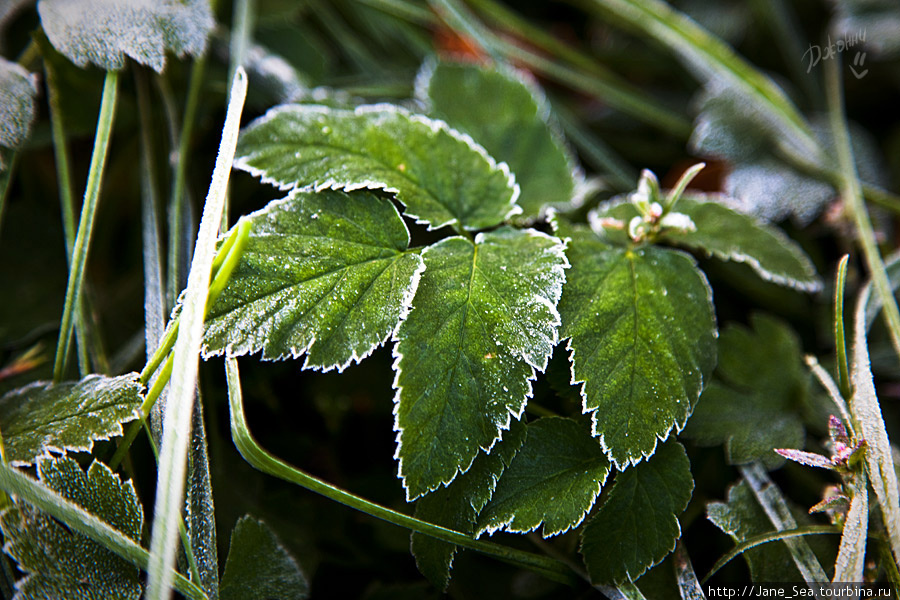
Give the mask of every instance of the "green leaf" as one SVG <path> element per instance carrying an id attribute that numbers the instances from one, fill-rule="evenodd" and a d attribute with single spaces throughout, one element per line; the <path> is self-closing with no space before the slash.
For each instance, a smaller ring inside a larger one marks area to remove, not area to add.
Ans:
<path id="1" fill-rule="evenodd" d="M 456 478 L 452 483 L 421 498 L 416 502 L 416 517 L 435 524 L 466 533 L 475 533 L 476 518 L 491 498 L 499 479 L 525 441 L 526 426 L 518 421 L 511 421 L 509 430 L 504 432 L 503 439 L 495 445 L 490 454 L 478 453 L 470 469 Z M 419 569 L 439 590 L 446 590 L 457 546 L 423 534 L 413 533 L 411 537 L 411 549 Z"/>
<path id="2" fill-rule="evenodd" d="M 103 546 L 68 528 L 24 501 L 4 511 L 0 520 L 6 543 L 4 550 L 15 559 L 26 576 L 17 582 L 17 599 L 84 598 L 105 598 L 138 599 L 142 592 L 138 569 Z M 41 482 L 105 521 L 135 541 L 139 541 L 143 519 L 142 510 L 131 482 L 123 482 L 103 464 L 95 461 L 85 474 L 75 460 L 65 457 L 56 459 L 43 459 L 38 462 L 38 474 Z"/>
<path id="3" fill-rule="evenodd" d="M 36 76 L 27 71 L 19 65 L 0 57 L 0 146 L 12 150 L 16 149 L 28 138 L 35 113 L 35 98 L 38 93 L 38 84 Z M 0 170 L 6 169 L 7 165 L 0 154 Z"/>
<path id="4" fill-rule="evenodd" d="M 469 231 L 495 226 L 522 210 L 514 203 L 519 191 L 505 164 L 498 164 L 467 136 L 452 129 L 442 122 L 410 113 L 393 105 L 375 105 L 346 110 L 310 105 L 284 105 L 272 109 L 247 127 L 241 136 L 235 166 L 282 188 L 339 189 L 381 189 L 394 193 L 405 206 L 408 215 L 428 224 L 430 229 L 457 224 Z"/>
<path id="5" fill-rule="evenodd" d="M 576 197 L 577 187 L 583 177 L 558 130 L 551 121 L 549 104 L 534 80 L 526 73 L 497 65 L 486 67 L 471 64 L 428 61 L 423 67 L 417 80 L 417 96 L 429 105 L 429 113 L 444 120 L 453 127 L 470 135 L 495 158 L 508 164 L 521 188 L 521 194 L 517 202 L 523 209 L 523 218 L 532 219 L 539 217 L 544 209 L 551 206 L 562 208 L 571 206 Z"/>
<path id="6" fill-rule="evenodd" d="M 9 392 L 0 399 L 0 422 L 6 459 L 12 465 L 26 466 L 34 463 L 41 457 L 49 457 L 51 452 L 90 451 L 95 440 L 105 440 L 123 433 L 121 424 L 135 419 L 142 401 L 140 384 L 136 373 L 115 377 L 91 375 L 77 382 L 54 383 L 40 381 Z"/>
<path id="7" fill-rule="evenodd" d="M 594 431 L 611 460 L 621 469 L 653 454 L 659 440 L 665 440 L 674 427 L 680 430 L 685 424 L 715 363 L 715 343 L 716 329 L 709 285 L 691 257 L 681 252 L 650 246 L 627 248 L 610 246 L 591 232 L 575 230 L 567 251 L 571 266 L 559 305 L 562 318 L 561 338 L 570 338 L 573 383 L 583 382 L 582 392 L 584 412 L 593 411 Z"/>
<path id="8" fill-rule="evenodd" d="M 761 222 L 754 218 L 736 211 L 722 203 L 695 197 L 684 197 L 677 203 L 677 211 L 688 215 L 696 226 L 696 231 L 688 232 L 669 230 L 664 238 L 692 249 L 700 249 L 711 255 L 721 259 L 747 263 L 765 280 L 808 292 L 821 290 L 822 283 L 813 264 L 796 243 L 789 238 L 779 229 Z"/>
<path id="9" fill-rule="evenodd" d="M 304 368 L 343 369 L 352 362 L 361 360 L 389 337 L 407 310 L 424 264 L 419 254 L 408 252 L 409 234 L 393 203 L 368 192 L 347 193 L 329 190 L 316 193 L 296 192 L 247 217 L 251 220 L 250 239 L 225 289 L 210 308 L 205 323 L 204 354 L 237 356 L 262 351 L 263 359 L 279 359 L 306 354 Z"/>
<path id="10" fill-rule="evenodd" d="M 785 460 L 774 452 L 774 448 L 803 448 L 805 436 L 801 410 L 809 394 L 809 376 L 803 363 L 800 341 L 789 326 L 781 321 L 763 314 L 754 314 L 750 316 L 751 329 L 737 324 L 729 324 L 721 333 L 718 349 L 719 357 L 714 380 L 704 391 L 683 435 L 703 445 L 724 444 L 728 463 L 743 464 L 761 459 L 770 470 L 783 464 Z"/>
<path id="11" fill-rule="evenodd" d="M 543 524 L 542 534 L 545 538 L 565 532 L 579 524 L 593 505 L 609 473 L 610 463 L 602 449 L 584 425 L 570 419 L 549 416 L 528 425 L 525 443 L 499 481 L 493 497 L 478 519 L 479 533 L 503 530 L 518 533 L 528 533 Z"/>
<path id="12" fill-rule="evenodd" d="M 749 538 L 772 531 L 774 527 L 755 498 L 748 484 L 744 480 L 728 489 L 726 503 L 714 502 L 707 504 L 707 516 L 716 526 L 739 543 Z M 776 541 L 747 550 L 742 554 L 749 568 L 752 580 L 759 583 L 794 581 L 804 581 L 794 563 L 790 553 L 783 541 Z"/>
<path id="13" fill-rule="evenodd" d="M 458 473 L 468 470 L 480 448 L 488 452 L 514 416 L 519 419 L 530 392 L 536 369 L 543 371 L 557 339 L 559 317 L 556 309 L 567 263 L 560 240 L 533 230 L 502 229 L 477 235 L 474 242 L 458 237 L 447 238 L 424 251 L 426 268 L 408 316 L 398 329 L 395 421 L 398 443 L 399 472 L 410 500 L 452 481 Z"/>
<path id="14" fill-rule="evenodd" d="M 130 0 L 126 2 L 97 2 L 93 0 L 39 0 L 38 7 L 42 27 L 55 48 L 78 66 L 86 67 L 90 62 L 106 70 L 118 70 L 124 68 L 126 56 L 161 73 L 164 69 L 167 50 L 181 56 L 188 54 L 197 56 L 205 52 L 208 33 L 213 29 L 214 21 L 208 0 Z"/>
<path id="15" fill-rule="evenodd" d="M 246 514 L 236 524 L 232 534 L 229 552 L 221 585 L 219 597 L 223 600 L 238 600 L 301 599 L 309 596 L 309 588 L 306 577 L 297 563 L 266 524 Z"/>
<path id="16" fill-rule="evenodd" d="M 617 583 L 636 579 L 649 568 L 663 560 L 674 548 L 681 531 L 677 516 L 686 508 L 694 488 L 689 461 L 682 445 L 676 442 L 670 442 L 661 446 L 651 459 L 617 475 L 608 496 L 596 514 L 587 522 L 582 534 L 581 551 L 592 583 Z"/>

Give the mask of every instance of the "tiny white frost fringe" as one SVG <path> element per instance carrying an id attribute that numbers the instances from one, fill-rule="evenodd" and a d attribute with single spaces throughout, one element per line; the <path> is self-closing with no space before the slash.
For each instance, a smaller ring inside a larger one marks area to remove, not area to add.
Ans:
<path id="1" fill-rule="evenodd" d="M 190 437 L 190 428 L 204 319 L 217 234 L 224 209 L 226 191 L 237 142 L 241 114 L 247 90 L 247 79 L 245 71 L 239 67 L 234 77 L 218 155 L 202 216 L 185 294 L 179 334 L 174 347 L 174 366 L 170 383 L 169 398 L 164 417 L 164 429 L 160 455 L 148 574 L 147 598 L 151 600 L 168 600 L 173 581 L 171 567 L 175 562 L 179 521 L 183 504 L 187 454 Z"/>
<path id="2" fill-rule="evenodd" d="M 877 294 L 873 298 L 871 280 L 860 293 L 855 316 L 854 346 L 851 370 L 853 393 L 849 403 L 851 415 L 857 420 L 863 438 L 866 442 L 865 457 L 870 481 L 880 505 L 895 561 L 900 565 L 900 493 L 892 458 L 891 448 L 874 385 L 866 339 L 867 325 L 867 309 L 871 301 L 875 308 L 881 308 L 881 302 Z"/>

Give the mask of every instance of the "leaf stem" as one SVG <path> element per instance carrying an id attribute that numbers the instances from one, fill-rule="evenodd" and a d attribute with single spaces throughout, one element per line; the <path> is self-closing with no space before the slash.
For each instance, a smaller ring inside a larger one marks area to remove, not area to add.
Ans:
<path id="1" fill-rule="evenodd" d="M 703 579 L 701 583 L 706 583 L 712 576 L 726 564 L 739 555 L 757 546 L 770 542 L 789 539 L 802 536 L 825 534 L 841 534 L 841 528 L 834 525 L 811 525 L 786 530 L 771 532 L 750 537 L 734 547 L 717 561 Z"/>
<path id="2" fill-rule="evenodd" d="M 132 564 L 146 570 L 149 562 L 149 553 L 130 538 L 78 505 L 22 473 L 4 464 L 0 464 L 0 489 L 18 496 L 71 528 L 109 549 Z M 203 590 L 177 572 L 169 572 L 174 582 L 174 588 L 191 600 L 209 600 Z"/>
<path id="3" fill-rule="evenodd" d="M 54 381 L 60 382 L 64 374 L 73 328 L 73 319 L 78 301 L 82 294 L 83 279 L 98 201 L 102 176 L 106 161 L 109 140 L 111 135 L 117 97 L 118 71 L 106 71 L 100 110 L 89 174 L 85 191 L 78 231 L 73 248 L 71 265 L 53 373 Z"/>
<path id="4" fill-rule="evenodd" d="M 142 419 L 148 418 L 150 411 L 170 380 L 174 361 L 173 349 L 179 332 L 180 317 L 176 317 L 170 324 L 154 353 L 148 361 L 140 375 L 140 382 L 144 385 L 150 384 L 154 374 L 158 374 L 140 408 Z M 207 304 L 207 312 L 224 289 L 231 274 L 238 264 L 249 237 L 250 220 L 241 219 L 220 247 L 213 263 L 213 272 Z M 116 470 L 141 429 L 141 423 L 135 420 L 129 427 L 109 463 L 110 468 Z"/>
<path id="5" fill-rule="evenodd" d="M 256 441 L 249 430 L 244 413 L 241 386 L 237 360 L 229 356 L 225 361 L 228 387 L 232 438 L 239 452 L 249 464 L 261 471 L 302 487 L 346 506 L 404 528 L 492 556 L 501 560 L 527 568 L 555 581 L 571 584 L 574 576 L 565 565 L 554 559 L 488 542 L 480 541 L 460 532 L 429 523 L 371 502 L 334 486 L 295 468 L 267 452 Z"/>

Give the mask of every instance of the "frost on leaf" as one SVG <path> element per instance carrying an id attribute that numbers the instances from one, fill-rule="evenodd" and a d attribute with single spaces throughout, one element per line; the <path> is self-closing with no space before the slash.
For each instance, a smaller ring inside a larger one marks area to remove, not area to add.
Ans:
<path id="1" fill-rule="evenodd" d="M 122 434 L 121 424 L 135 419 L 142 401 L 140 384 L 136 373 L 115 377 L 91 375 L 79 381 L 54 384 L 50 382 L 36 382 L 9 392 L 0 399 L 0 424 L 7 461 L 12 465 L 23 466 L 32 464 L 40 457 L 49 457 L 51 452 L 90 451 L 95 440 L 105 440 Z"/>
<path id="2" fill-rule="evenodd" d="M 511 421 L 509 430 L 503 433 L 503 437 L 492 449 L 490 453 L 479 453 L 468 471 L 460 475 L 446 487 L 439 488 L 416 501 L 416 517 L 461 532 L 471 534 L 475 531 L 476 518 L 491 498 L 500 477 L 521 447 L 525 439 L 525 425 L 519 421 Z M 411 549 L 419 569 L 439 590 L 446 590 L 457 546 L 424 534 L 412 533 L 411 538 Z"/>
<path id="3" fill-rule="evenodd" d="M 495 158 L 507 162 L 522 191 L 517 203 L 523 208 L 522 218 L 534 220 L 548 207 L 569 208 L 576 199 L 577 190 L 583 182 L 583 174 L 551 118 L 549 105 L 541 90 L 527 73 L 496 65 L 488 67 L 459 63 L 429 61 L 423 66 L 417 81 L 417 96 L 428 105 L 430 114 L 444 120 L 453 127 L 471 136 Z"/>
<path id="4" fill-rule="evenodd" d="M 556 238 L 531 230 L 502 229 L 477 235 L 474 242 L 458 237 L 448 238 L 428 248 L 424 254 L 426 266 L 409 315 L 397 330 L 395 422 L 398 442 L 399 473 L 410 500 L 452 481 L 458 473 L 468 470 L 480 449 L 489 451 L 513 417 L 519 417 L 529 396 L 536 369 L 543 371 L 556 340 L 559 317 L 556 309 L 567 265 L 562 243 Z"/>
<path id="5" fill-rule="evenodd" d="M 119 70 L 125 66 L 125 55 L 159 72 L 164 70 L 167 50 L 181 56 L 186 54 L 199 55 L 205 51 L 208 35 L 215 23 L 208 0 L 40 0 L 38 6 L 42 27 L 55 48 L 78 66 L 84 67 L 91 63 L 105 70 Z"/>
<path id="6" fill-rule="evenodd" d="M 503 530 L 511 532 L 526 533 L 534 530 L 543 524 L 542 535 L 546 538 L 577 527 L 593 505 L 609 473 L 610 463 L 602 449 L 590 434 L 589 427 L 569 419 L 550 416 L 528 424 L 525 443 L 499 481 L 493 497 L 478 519 L 478 532 Z"/>
<path id="7" fill-rule="evenodd" d="M 278 539 L 272 530 L 265 523 L 245 514 L 237 523 L 232 533 L 229 552 L 221 585 L 219 597 L 223 600 L 267 600 L 275 598 L 300 600 L 309 596 L 309 587 L 306 577 L 296 561 Z"/>
<path id="8" fill-rule="evenodd" d="M 35 113 L 35 98 L 38 92 L 38 86 L 36 76 L 31 74 L 19 65 L 0 57 L 0 146 L 12 150 L 17 148 L 28 138 Z M 7 167 L 0 153 L 0 172 Z"/>
<path id="9" fill-rule="evenodd" d="M 392 203 L 365 190 L 351 194 L 328 189 L 318 193 L 298 191 L 252 215 L 250 239 L 225 289 L 210 308 L 205 324 L 204 354 L 237 356 L 262 351 L 263 359 L 282 359 L 306 354 L 304 368 L 341 369 L 367 356 L 395 330 L 414 293 L 423 264 L 420 255 L 407 251 L 409 233 Z"/>
<path id="10" fill-rule="evenodd" d="M 689 232 L 672 231 L 666 234 L 666 239 L 689 248 L 700 249 L 720 259 L 746 263 L 764 279 L 803 291 L 814 292 L 821 289 L 822 284 L 814 266 L 798 245 L 785 235 L 780 229 L 762 222 L 748 215 L 736 211 L 722 203 L 701 198 L 686 198 L 678 202 L 677 209 L 689 216 L 696 226 L 695 231 Z"/>
<path id="11" fill-rule="evenodd" d="M 560 338 L 569 338 L 573 383 L 582 383 L 583 410 L 593 413 L 594 431 L 611 460 L 620 468 L 652 455 L 659 441 L 666 439 L 673 428 L 681 429 L 685 424 L 715 363 L 716 328 L 709 285 L 691 257 L 681 252 L 652 246 L 629 248 L 611 246 L 590 231 L 573 230 L 567 252 L 571 265 L 559 305 L 562 322 Z"/>
<path id="12" fill-rule="evenodd" d="M 822 284 L 813 264 L 800 247 L 777 227 L 736 209 L 736 201 L 726 197 L 706 197 L 694 195 L 678 199 L 675 210 L 690 222 L 691 227 L 663 229 L 658 241 L 675 244 L 694 250 L 698 250 L 722 260 L 740 262 L 748 265 L 763 279 L 781 285 L 808 292 L 818 291 Z M 640 214 L 634 205 L 626 200 L 614 200 L 589 214 L 593 229 L 606 238 L 615 238 L 609 227 L 610 223 L 619 222 L 628 223 Z"/>
<path id="13" fill-rule="evenodd" d="M 583 529 L 581 551 L 592 583 L 611 584 L 636 579 L 649 568 L 663 560 L 674 548 L 681 531 L 678 516 L 686 507 L 692 495 L 693 485 L 689 461 L 682 445 L 673 441 L 662 445 L 651 459 L 617 475 L 612 488 L 599 510 L 592 516 Z"/>
<path id="14" fill-rule="evenodd" d="M 801 412 L 809 394 L 809 375 L 803 363 L 800 342 L 788 325 L 765 315 L 755 314 L 750 317 L 752 329 L 732 323 L 722 331 L 718 345 L 718 365 L 712 382 L 704 391 L 683 435 L 703 445 L 725 444 L 726 459 L 732 464 L 745 464 L 759 459 L 769 468 L 779 467 L 784 461 L 773 449 L 778 448 L 798 448 L 804 446 L 805 432 Z"/>
<path id="15" fill-rule="evenodd" d="M 515 203 L 519 189 L 505 164 L 498 164 L 468 136 L 451 129 L 446 123 L 411 113 L 392 105 L 363 106 L 350 110 L 308 105 L 285 105 L 272 109 L 245 129 L 239 141 L 235 166 L 283 189 L 380 189 L 394 193 L 406 208 L 406 214 L 428 224 L 432 230 L 447 225 L 459 225 L 468 231 L 496 226 L 522 209 Z"/>
<path id="16" fill-rule="evenodd" d="M 142 588 L 138 569 L 100 544 L 72 530 L 25 502 L 20 502 L 3 512 L 0 521 L 5 541 L 4 551 L 15 560 L 26 576 L 18 581 L 16 599 L 97 598 L 137 599 L 141 596 Z M 96 516 L 136 542 L 140 541 L 143 513 L 131 481 L 124 482 L 105 465 L 95 461 L 85 473 L 74 459 L 63 457 L 38 461 L 38 476 L 42 483 Z"/>

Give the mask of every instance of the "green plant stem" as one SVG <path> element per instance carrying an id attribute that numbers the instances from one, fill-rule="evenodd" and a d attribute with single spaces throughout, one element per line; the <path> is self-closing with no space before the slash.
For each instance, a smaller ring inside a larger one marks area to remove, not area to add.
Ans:
<path id="1" fill-rule="evenodd" d="M 54 150 L 66 248 L 66 257 L 71 269 L 76 232 L 69 154 L 67 148 L 65 131 L 55 71 L 49 61 L 43 61 L 47 85 L 52 137 Z M 75 313 L 75 327 L 77 356 L 81 378 L 91 372 L 87 350 L 87 342 L 83 298 L 79 296 L 76 300 Z"/>
<path id="2" fill-rule="evenodd" d="M 248 427 L 244 413 L 239 371 L 236 358 L 228 357 L 226 361 L 226 374 L 228 386 L 232 438 L 239 452 L 247 462 L 258 470 L 302 487 L 351 508 L 401 527 L 479 552 L 519 566 L 525 567 L 555 581 L 571 583 L 574 576 L 565 565 L 551 558 L 510 548 L 497 544 L 476 540 L 466 534 L 429 523 L 371 502 L 334 486 L 295 468 L 267 452 L 254 439 Z"/>
<path id="3" fill-rule="evenodd" d="M 75 310 L 82 292 L 84 274 L 98 201 L 102 176 L 106 160 L 109 140 L 111 135 L 117 96 L 118 71 L 107 71 L 105 79 L 92 158 L 82 206 L 80 222 L 72 253 L 72 265 L 70 269 L 64 308 L 53 374 L 55 382 L 61 381 L 64 374 L 71 337 Z"/>
<path id="4" fill-rule="evenodd" d="M 56 492 L 3 463 L 0 467 L 0 489 L 17 496 L 62 522 L 70 528 L 86 536 L 110 550 L 130 563 L 146 570 L 149 562 L 149 553 L 127 536 Z M 174 582 L 174 588 L 191 600 L 208 600 L 205 592 L 198 586 L 176 572 L 171 572 Z"/>
<path id="5" fill-rule="evenodd" d="M 838 61 L 826 65 L 825 76 L 829 112 L 838 160 L 842 176 L 841 194 L 853 217 L 867 267 L 877 295 L 882 305 L 890 336 L 896 353 L 900 357 L 900 310 L 893 295 L 882 258 L 879 251 L 870 217 L 863 202 L 859 180 L 856 173 L 845 116 Z"/>
<path id="6" fill-rule="evenodd" d="M 544 76 L 601 100 L 613 108 L 654 126 L 677 138 L 687 138 L 691 130 L 690 122 L 680 115 L 673 113 L 665 107 L 648 100 L 645 93 L 637 91 L 621 81 L 614 81 L 611 75 L 605 79 L 599 76 L 596 67 L 589 72 L 573 68 L 567 63 L 553 60 L 504 40 L 495 35 L 482 24 L 458 0 L 428 0 L 451 29 L 462 33 L 474 40 L 487 52 L 493 56 L 516 62 Z"/>
<path id="7" fill-rule="evenodd" d="M 174 359 L 172 351 L 179 332 L 180 319 L 176 317 L 170 324 L 158 346 L 140 374 L 140 382 L 144 385 L 149 385 L 155 373 L 157 376 L 139 410 L 143 420 L 149 417 L 150 411 L 168 383 L 171 376 Z M 213 263 L 213 272 L 207 304 L 207 310 L 211 307 L 224 289 L 238 263 L 249 238 L 250 220 L 241 219 L 220 247 Z M 141 429 L 141 421 L 131 423 L 109 463 L 110 468 L 116 470 Z"/>
<path id="8" fill-rule="evenodd" d="M 810 525 L 787 530 L 766 533 L 750 537 L 734 547 L 717 561 L 702 580 L 703 584 L 726 564 L 739 555 L 755 547 L 766 543 L 809 535 L 832 534 L 841 534 L 841 528 L 834 525 Z"/>

